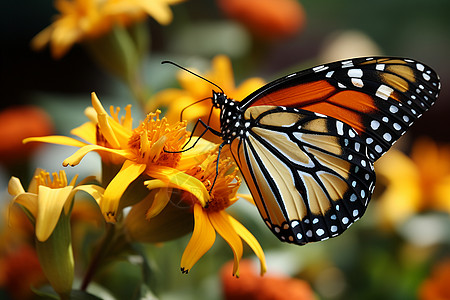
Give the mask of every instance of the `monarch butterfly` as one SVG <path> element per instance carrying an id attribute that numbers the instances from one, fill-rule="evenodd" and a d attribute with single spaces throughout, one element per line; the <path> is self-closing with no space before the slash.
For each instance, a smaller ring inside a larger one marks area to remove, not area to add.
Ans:
<path id="1" fill-rule="evenodd" d="M 437 99 L 440 88 L 439 76 L 429 67 L 412 59 L 383 57 L 363 57 L 335 62 L 318 66 L 282 77 L 260 88 L 239 102 L 227 97 L 223 90 L 219 92 L 213 91 L 212 100 L 213 107 L 221 110 L 220 118 L 221 130 L 215 131 L 202 122 L 208 129 L 222 137 L 223 145 L 228 145 L 235 160 L 250 190 L 261 216 L 270 230 L 282 241 L 302 245 L 310 242 L 321 241 L 339 235 L 363 216 L 375 186 L 375 174 L 373 165 Z"/>

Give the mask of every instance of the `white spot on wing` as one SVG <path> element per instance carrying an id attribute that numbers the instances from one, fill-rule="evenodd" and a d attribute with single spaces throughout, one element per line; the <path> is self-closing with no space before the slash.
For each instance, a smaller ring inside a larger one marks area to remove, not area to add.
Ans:
<path id="1" fill-rule="evenodd" d="M 384 71 L 385 67 L 385 64 L 377 64 L 376 66 L 376 70 L 383 71 Z"/>
<path id="2" fill-rule="evenodd" d="M 390 96 L 394 90 L 391 88 L 385 85 L 380 85 L 376 92 L 376 96 L 377 96 L 385 100 L 387 100 Z"/>
<path id="3" fill-rule="evenodd" d="M 356 87 L 362 88 L 364 85 L 363 81 L 361 79 L 357 78 L 351 78 L 351 80 L 352 84 Z"/>
<path id="4" fill-rule="evenodd" d="M 313 68 L 312 68 L 314 72 L 319 72 L 325 70 L 329 68 L 328 66 L 320 65 L 322 66 L 317 66 Z"/>
<path id="5" fill-rule="evenodd" d="M 348 76 L 350 77 L 361 78 L 363 75 L 363 71 L 360 69 L 350 69 L 348 72 Z"/>
<path id="6" fill-rule="evenodd" d="M 341 136 L 344 134 L 343 127 L 343 123 L 341 121 L 337 121 L 336 124 L 337 131 L 338 135 L 342 135 Z"/>

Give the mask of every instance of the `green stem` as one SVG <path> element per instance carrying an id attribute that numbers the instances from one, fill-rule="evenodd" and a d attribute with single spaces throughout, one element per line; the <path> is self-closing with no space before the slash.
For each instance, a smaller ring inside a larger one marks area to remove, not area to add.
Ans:
<path id="1" fill-rule="evenodd" d="M 80 289 L 85 292 L 92 279 L 105 259 L 110 251 L 111 246 L 113 238 L 115 232 L 115 228 L 114 224 L 106 223 L 106 231 L 102 241 L 98 246 L 94 255 L 91 260 L 85 276 L 83 279 Z"/>
<path id="2" fill-rule="evenodd" d="M 143 84 L 143 81 L 140 75 L 136 69 L 133 78 L 126 79 L 126 83 L 130 90 L 133 95 L 133 96 L 140 107 L 142 111 L 146 112 L 146 106 L 147 98 L 146 91 Z"/>

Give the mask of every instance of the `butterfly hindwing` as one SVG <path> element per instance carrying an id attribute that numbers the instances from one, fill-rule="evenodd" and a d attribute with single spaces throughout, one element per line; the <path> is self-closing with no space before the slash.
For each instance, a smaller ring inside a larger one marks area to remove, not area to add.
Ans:
<path id="1" fill-rule="evenodd" d="M 368 157 L 364 144 L 353 129 L 339 120 L 307 111 L 282 107 L 261 106 L 248 109 L 245 116 L 249 123 L 247 139 L 234 139 L 231 146 L 232 152 L 251 191 L 261 215 L 275 235 L 283 241 L 300 244 L 327 239 L 341 233 L 364 213 L 374 186 L 375 178 L 372 162 Z"/>

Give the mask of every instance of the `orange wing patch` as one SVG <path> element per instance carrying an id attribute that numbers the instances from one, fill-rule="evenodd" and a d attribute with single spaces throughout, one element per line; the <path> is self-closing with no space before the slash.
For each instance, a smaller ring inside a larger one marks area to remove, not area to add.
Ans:
<path id="1" fill-rule="evenodd" d="M 356 130 L 360 135 L 364 130 L 364 126 L 362 123 L 362 115 L 371 113 L 377 111 L 373 97 L 370 96 L 361 92 L 349 90 L 345 90 L 330 97 L 327 100 L 302 107 L 303 109 L 323 114 L 340 120 L 348 124 Z"/>
<path id="2" fill-rule="evenodd" d="M 301 84 L 272 92 L 268 95 L 257 100 L 250 106 L 260 106 L 265 105 L 280 106 L 300 108 L 299 103 L 303 105 L 322 101 L 336 92 L 336 88 L 324 80 Z"/>

